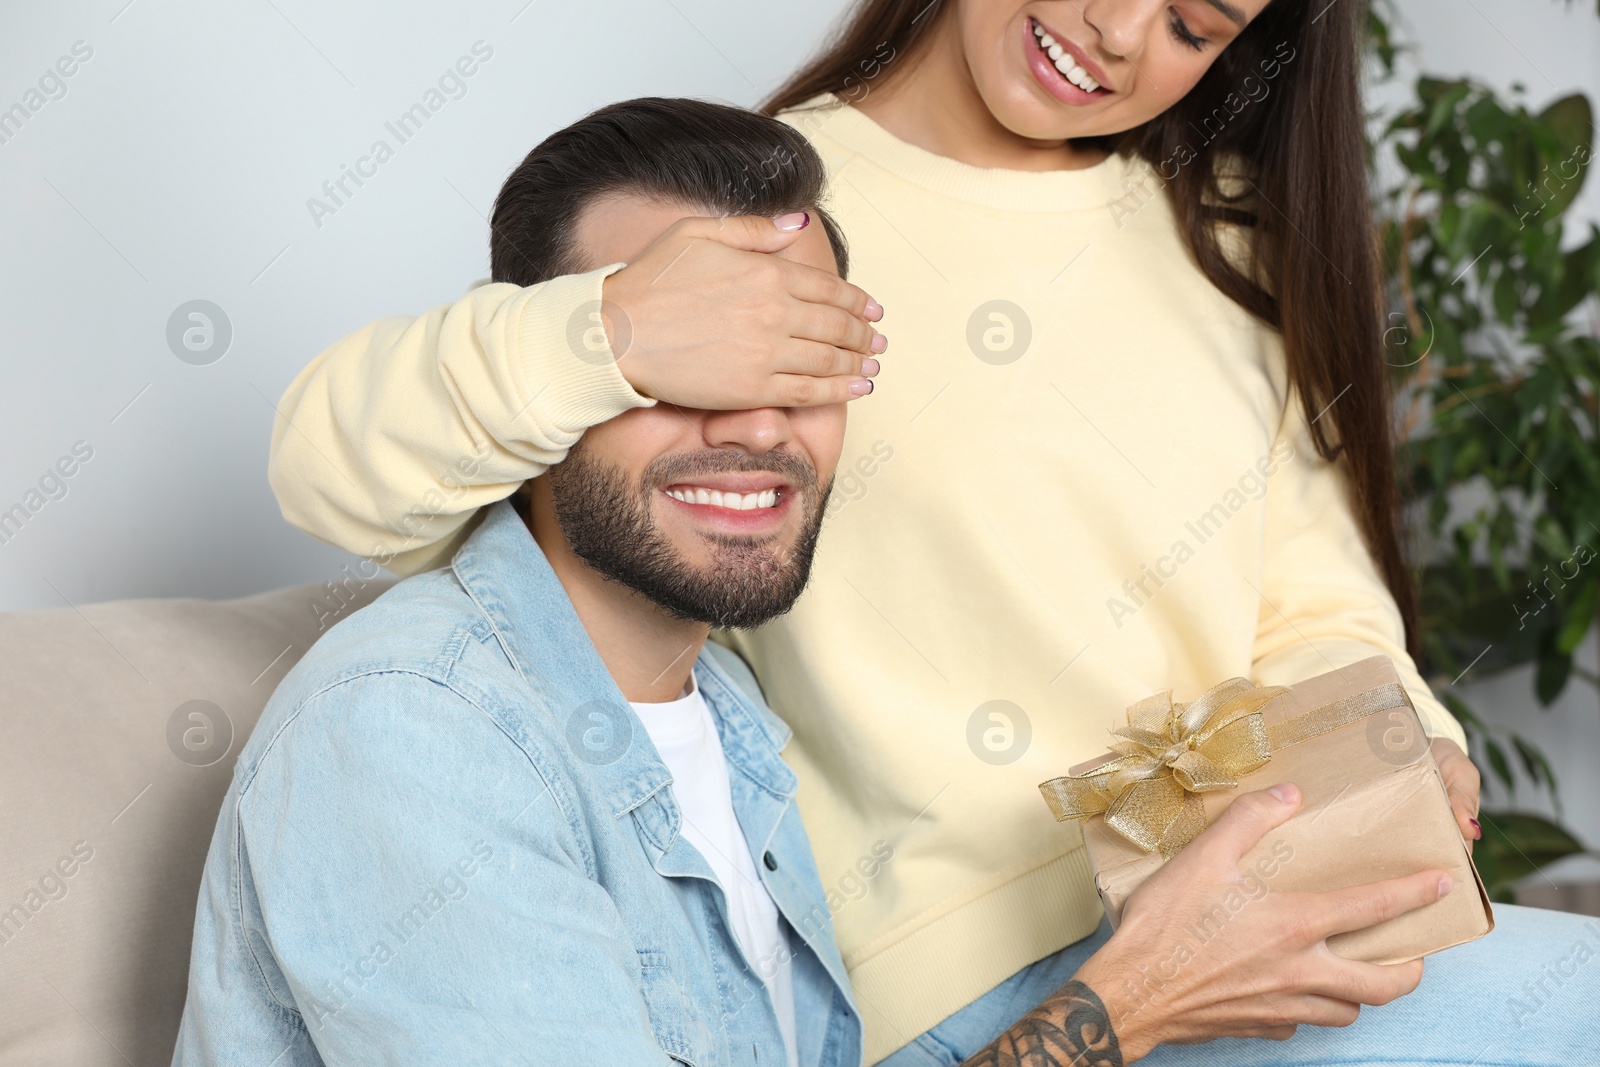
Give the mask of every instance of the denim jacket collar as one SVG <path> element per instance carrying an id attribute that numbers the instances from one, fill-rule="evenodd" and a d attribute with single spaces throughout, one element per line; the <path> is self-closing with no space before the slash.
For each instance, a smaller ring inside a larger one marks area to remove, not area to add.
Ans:
<path id="1" fill-rule="evenodd" d="M 489 509 L 479 527 L 456 554 L 451 567 L 466 592 L 483 613 L 510 662 L 548 707 L 578 709 L 602 697 L 633 729 L 643 730 L 600 658 L 556 574 L 514 507 L 504 500 Z M 796 776 L 779 755 L 791 736 L 791 729 L 759 700 L 752 700 L 709 648 L 702 648 L 695 667 L 696 678 L 718 721 L 726 761 L 768 793 L 779 810 L 792 806 L 797 787 Z M 660 874 L 715 877 L 695 853 L 672 848 L 681 828 L 681 812 L 670 792 L 662 793 L 672 776 L 646 737 L 644 744 L 628 744 L 618 758 L 605 764 L 585 760 L 618 817 L 635 811 L 641 829 L 656 847 L 652 862 Z M 826 907 L 814 890 L 785 873 L 772 888 L 778 908 L 803 935 L 834 983 L 854 1011 L 853 991 L 833 936 L 831 918 L 819 932 L 807 917 Z M 527 669 L 542 658 L 564 658 L 565 670 L 555 673 Z M 770 834 L 777 811 L 760 817 L 752 811 L 738 813 L 760 821 Z M 803 830 L 793 844 L 805 849 L 804 866 L 815 872 Z M 661 801 L 642 810 L 653 797 Z"/>
<path id="2" fill-rule="evenodd" d="M 531 688 L 545 696 L 546 707 L 577 709 L 600 698 L 636 729 L 631 709 L 605 667 L 561 583 L 518 512 L 508 500 L 490 507 L 479 527 L 455 555 L 452 566 L 457 579 L 488 620 L 507 657 Z M 792 732 L 769 708 L 750 700 L 711 654 L 702 649 L 695 668 L 697 680 L 720 720 L 724 752 L 728 761 L 778 797 L 793 798 L 796 778 L 778 756 Z M 634 809 L 660 791 L 671 775 L 650 744 L 628 744 L 620 757 L 605 763 L 587 761 L 619 816 Z M 554 658 L 565 660 L 563 672 L 529 671 L 529 665 Z"/>

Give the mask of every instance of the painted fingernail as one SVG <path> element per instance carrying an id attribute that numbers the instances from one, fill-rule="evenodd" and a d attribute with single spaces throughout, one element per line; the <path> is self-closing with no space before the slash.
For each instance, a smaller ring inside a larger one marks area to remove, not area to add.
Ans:
<path id="1" fill-rule="evenodd" d="M 776 227 L 781 231 L 792 232 L 803 228 L 809 224 L 809 212 L 796 212 L 780 216 L 773 220 Z"/>
<path id="2" fill-rule="evenodd" d="M 872 352 L 876 354 L 882 354 L 886 349 L 888 345 L 887 336 L 874 332 L 869 347 Z"/>
<path id="3" fill-rule="evenodd" d="M 1438 897 L 1441 898 L 1449 894 L 1453 887 L 1454 883 L 1450 876 L 1446 875 L 1440 877 L 1438 885 Z"/>
<path id="4" fill-rule="evenodd" d="M 880 367 L 879 361 L 870 357 L 863 360 L 860 373 L 865 377 L 869 378 L 873 377 L 879 373 Z"/>
<path id="5" fill-rule="evenodd" d="M 874 388 L 874 384 L 871 380 L 863 378 L 852 381 L 849 386 L 849 391 L 852 396 L 858 397 L 867 395 L 873 392 Z"/>
<path id="6" fill-rule="evenodd" d="M 1474 839 L 1477 840 L 1482 838 L 1482 830 L 1481 825 L 1476 818 L 1469 818 L 1469 821 L 1474 830 Z"/>
<path id="7" fill-rule="evenodd" d="M 1281 783 L 1268 787 L 1268 792 L 1282 802 L 1288 804 L 1294 802 L 1298 795 L 1298 788 L 1291 783 Z"/>
<path id="8" fill-rule="evenodd" d="M 875 322 L 882 319 L 884 312 L 884 308 L 875 300 L 870 298 L 865 306 L 864 317 L 869 321 Z"/>

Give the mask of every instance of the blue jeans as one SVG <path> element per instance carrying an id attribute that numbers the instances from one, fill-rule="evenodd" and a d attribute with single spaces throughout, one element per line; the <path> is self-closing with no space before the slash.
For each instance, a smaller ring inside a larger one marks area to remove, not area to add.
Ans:
<path id="1" fill-rule="evenodd" d="M 1428 958 L 1419 989 L 1384 1007 L 1364 1007 L 1357 1022 L 1346 1028 L 1303 1027 L 1287 1042 L 1223 1038 L 1202 1045 L 1160 1046 L 1141 1062 L 1152 1067 L 1325 1067 L 1360 1064 L 1495 1067 L 1600 1065 L 1600 920 L 1552 911 L 1503 905 L 1495 907 L 1496 927 L 1488 936 Z M 1094 934 L 1029 967 L 879 1063 L 878 1067 L 952 1067 L 978 1051 L 1062 984 L 1111 936 L 1105 921 Z"/>

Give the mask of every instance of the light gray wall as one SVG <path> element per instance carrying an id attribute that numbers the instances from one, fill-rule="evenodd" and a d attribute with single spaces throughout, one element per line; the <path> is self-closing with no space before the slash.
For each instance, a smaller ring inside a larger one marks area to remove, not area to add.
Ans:
<path id="1" fill-rule="evenodd" d="M 295 373 L 331 340 L 373 319 L 452 300 L 487 270 L 485 215 L 504 176 L 540 138 L 602 103 L 643 94 L 698 95 L 751 105 L 803 59 L 841 2 L 750 5 L 711 0 L 313 2 L 308 0 L 111 0 L 90 4 L 4 4 L 0 36 L 0 110 L 20 102 L 78 41 L 91 55 L 0 149 L 0 320 L 5 329 L 0 418 L 0 511 L 17 502 L 81 440 L 93 453 L 14 538 L 0 545 L 0 610 L 153 595 L 228 596 L 337 575 L 347 557 L 286 526 L 264 478 L 273 405 Z M 183 363 L 168 346 L 167 323 L 175 308 L 197 298 L 219 305 L 232 325 L 231 347 L 211 365 Z M 405 144 L 385 126 L 418 101 L 478 42 L 492 54 Z M 315 220 L 306 203 L 382 138 L 395 152 L 335 213 Z"/>
<path id="2" fill-rule="evenodd" d="M 752 104 L 811 49 L 844 1 L 752 5 L 722 0 L 503 0 L 447 3 L 284 0 L 110 0 L 87 4 L 5 4 L 0 42 L 0 107 L 40 103 L 23 128 L 0 145 L 0 321 L 5 328 L 0 420 L 0 511 L 22 500 L 61 462 L 65 484 L 0 551 L 0 610 L 138 596 L 228 596 L 337 575 L 347 557 L 283 525 L 263 476 L 273 404 L 295 372 L 328 342 L 374 318 L 451 300 L 486 271 L 484 216 L 505 173 L 546 133 L 604 102 L 647 93 L 704 96 Z M 1556 0 L 1403 0 L 1422 66 L 1504 85 L 1521 80 L 1537 101 L 1580 87 L 1600 98 L 1600 25 L 1588 0 L 1569 10 Z M 1467 694 L 1541 740 L 1559 763 L 1576 826 L 1600 843 L 1600 780 L 1586 764 L 1600 749 L 1593 693 L 1576 689 L 1554 713 L 1533 712 L 1526 678 L 1510 677 Z M 221 307 L 233 332 L 226 354 L 205 366 L 179 360 L 168 341 L 168 318 L 193 299 Z M 414 137 L 402 144 L 384 126 L 425 95 L 478 42 L 491 52 Z M 335 213 L 315 219 L 306 202 L 382 138 L 396 151 Z M 1580 210 L 1600 219 L 1600 191 L 1590 186 Z M 51 81 L 59 59 L 72 76 Z"/>

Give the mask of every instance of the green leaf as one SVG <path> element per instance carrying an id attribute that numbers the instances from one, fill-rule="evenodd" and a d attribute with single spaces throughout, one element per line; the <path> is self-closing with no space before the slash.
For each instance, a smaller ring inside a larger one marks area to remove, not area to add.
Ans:
<path id="1" fill-rule="evenodd" d="M 1572 548 L 1563 525 L 1548 513 L 1535 519 L 1533 528 L 1535 543 L 1548 559 L 1560 560 L 1570 555 Z M 1560 387 L 1560 378 L 1547 367 L 1542 369 L 1519 390 L 1519 399 L 1541 408 L 1548 401 L 1539 394 L 1548 395 L 1550 386 Z M 1548 575 L 1550 563 L 1545 562 L 1539 569 L 1540 574 Z M 1541 561 L 1534 559 L 1534 563 L 1537 567 Z"/>
<path id="2" fill-rule="evenodd" d="M 1569 313 L 1595 290 L 1595 271 L 1600 262 L 1600 242 L 1592 239 L 1586 243 L 1563 253 L 1558 279 L 1546 292 L 1540 303 L 1538 321 L 1540 325 L 1550 327 L 1563 326 Z"/>
<path id="3" fill-rule="evenodd" d="M 1465 729 L 1482 731 L 1483 725 L 1480 719 L 1460 697 L 1448 690 L 1441 694 L 1443 702 Z"/>
<path id="4" fill-rule="evenodd" d="M 1583 188 L 1591 154 L 1590 141 L 1594 129 L 1592 109 L 1587 98 L 1580 92 L 1555 101 L 1537 116 L 1554 136 L 1558 145 L 1556 157 L 1545 160 L 1545 168 L 1536 182 L 1539 187 L 1539 196 L 1545 203 L 1542 213 L 1545 218 L 1554 218 L 1564 213 Z"/>
<path id="5" fill-rule="evenodd" d="M 1577 648 L 1596 621 L 1596 613 L 1600 606 L 1600 585 L 1592 577 L 1585 587 L 1565 610 L 1563 624 L 1556 637 L 1555 644 L 1559 651 L 1570 656 Z"/>
<path id="6" fill-rule="evenodd" d="M 1547 651 L 1542 649 L 1537 664 L 1535 688 L 1537 697 L 1542 705 L 1548 706 L 1556 700 L 1564 689 L 1570 677 L 1573 664 L 1573 656 L 1553 648 Z"/>
<path id="7" fill-rule="evenodd" d="M 1514 780 L 1508 759 L 1503 749 L 1495 739 L 1486 737 L 1484 744 L 1485 752 L 1492 771 L 1497 779 L 1509 790 L 1514 788 Z"/>
<path id="8" fill-rule="evenodd" d="M 1432 136 L 1440 131 L 1452 119 L 1455 108 L 1473 91 L 1473 85 L 1464 81 L 1442 83 L 1440 93 L 1430 109 L 1428 121 L 1424 131 L 1424 137 Z"/>
<path id="9" fill-rule="evenodd" d="M 1516 289 L 1517 280 L 1513 274 L 1508 271 L 1497 278 L 1492 290 L 1493 303 L 1496 315 L 1501 322 L 1509 326 L 1515 326 L 1522 310 L 1520 296 Z M 1481 260 L 1479 266 L 1487 266 Z"/>
<path id="10" fill-rule="evenodd" d="M 1386 11 L 1379 11 L 1381 5 L 1375 3 L 1369 8 L 1368 19 L 1368 44 L 1381 66 L 1385 80 L 1393 76 L 1397 57 L 1402 48 L 1396 41 L 1391 28 L 1391 24 Z"/>
<path id="11" fill-rule="evenodd" d="M 1532 782 L 1537 785 L 1542 783 L 1548 788 L 1559 815 L 1562 810 L 1558 789 L 1553 770 L 1542 751 L 1518 735 L 1512 733 L 1511 740 L 1523 768 Z"/>
<path id="12" fill-rule="evenodd" d="M 1483 821 L 1486 831 L 1485 840 L 1494 835 L 1516 845 L 1518 849 L 1531 858 L 1539 857 L 1551 860 L 1587 851 L 1586 846 L 1567 829 L 1534 812 L 1494 811 Z"/>
<path id="13" fill-rule="evenodd" d="M 1473 856 L 1474 862 L 1492 898 L 1505 901 L 1513 883 L 1562 858 L 1587 852 L 1584 844 L 1564 828 L 1539 815 L 1523 812 L 1486 810 L 1479 813 L 1484 836 L 1476 845 Z"/>

